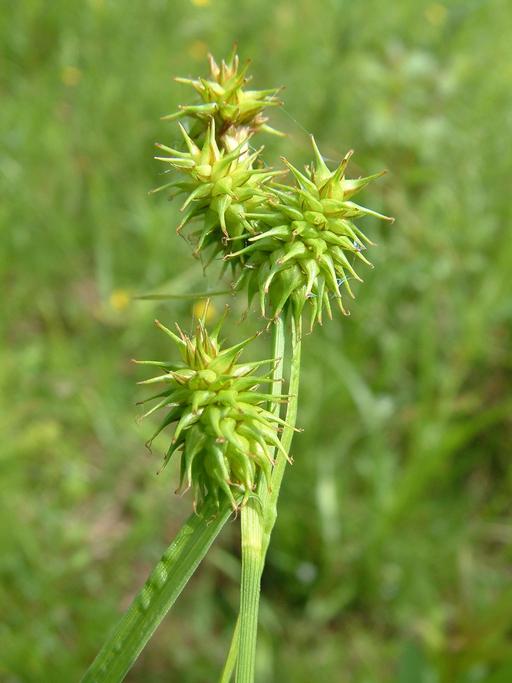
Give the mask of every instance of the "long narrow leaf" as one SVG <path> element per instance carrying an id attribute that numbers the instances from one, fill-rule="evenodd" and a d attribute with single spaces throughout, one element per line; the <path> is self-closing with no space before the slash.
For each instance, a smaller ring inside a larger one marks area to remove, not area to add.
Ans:
<path id="1" fill-rule="evenodd" d="M 123 679 L 162 620 L 181 592 L 213 542 L 232 513 L 231 507 L 226 502 L 215 517 L 191 515 L 153 570 L 148 579 L 82 679 L 82 683 L 119 683 Z"/>
<path id="2" fill-rule="evenodd" d="M 162 294 L 153 294 L 137 295 L 132 298 L 139 300 L 182 300 L 208 298 L 215 296 L 228 295 L 232 295 L 234 290 L 219 290 L 217 291 L 213 291 L 190 293 L 170 294 L 172 293 Z"/>

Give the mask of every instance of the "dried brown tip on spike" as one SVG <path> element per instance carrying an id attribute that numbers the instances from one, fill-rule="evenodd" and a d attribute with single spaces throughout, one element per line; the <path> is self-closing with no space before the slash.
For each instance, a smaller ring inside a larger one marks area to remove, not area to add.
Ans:
<path id="1" fill-rule="evenodd" d="M 182 339 L 185 340 L 187 339 L 187 336 L 183 331 L 180 326 L 178 322 L 175 322 L 175 325 Z"/>

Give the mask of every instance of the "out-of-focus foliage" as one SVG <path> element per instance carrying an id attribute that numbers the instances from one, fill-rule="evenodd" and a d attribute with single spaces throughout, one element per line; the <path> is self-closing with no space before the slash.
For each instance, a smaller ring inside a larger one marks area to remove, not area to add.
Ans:
<path id="1" fill-rule="evenodd" d="M 154 455 L 146 458 L 143 443 L 155 425 L 135 423 L 138 373 L 128 362 L 131 357 L 157 357 L 166 347 L 149 322 L 154 317 L 189 324 L 191 302 L 133 302 L 132 294 L 157 290 L 179 293 L 217 286 L 212 270 L 207 281 L 174 230 L 179 219 L 176 206 L 145 192 L 158 183 L 159 166 L 151 159 L 153 141 L 176 142 L 176 127 L 157 118 L 176 109 L 183 92 L 170 76 L 206 73 L 206 50 L 228 55 L 234 39 L 254 62 L 254 87 L 285 85 L 285 112 L 271 112 L 271 123 L 289 134 L 287 141 L 269 138 L 265 156 L 276 161 L 283 152 L 297 166 L 309 156 L 308 132 L 314 133 L 323 152 L 336 161 L 352 146 L 356 151 L 353 176 L 389 168 L 391 174 L 364 195 L 369 204 L 397 218 L 393 227 L 366 219 L 379 244 L 348 319 L 336 319 L 306 338 L 300 422 L 306 431 L 295 438 L 295 465 L 288 470 L 264 582 L 258 680 L 300 683 L 506 683 L 512 679 L 511 502 L 511 441 L 512 248 L 510 188 L 512 112 L 512 7 L 507 0 L 313 2 L 309 0 L 177 0 L 50 2 L 14 2 L 1 15 L 0 259 L 2 294 L 0 496 L 0 680 L 10 683 L 77 680 L 188 511 L 188 502 L 175 497 L 176 468 L 155 476 L 165 444 L 155 441 Z M 228 645 L 238 600 L 237 526 L 232 523 L 126 680 L 199 682 L 216 680 Z M 253 321 L 227 335 L 231 343 L 255 326 Z M 265 335 L 253 354 L 269 349 Z"/>

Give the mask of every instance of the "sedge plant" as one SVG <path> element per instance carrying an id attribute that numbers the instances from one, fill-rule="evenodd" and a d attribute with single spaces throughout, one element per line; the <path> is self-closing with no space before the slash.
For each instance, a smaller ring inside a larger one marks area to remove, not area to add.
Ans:
<path id="1" fill-rule="evenodd" d="M 254 679 L 260 583 L 270 539 L 277 516 L 277 502 L 296 427 L 304 318 L 310 331 L 336 310 L 347 316 L 347 298 L 354 298 L 350 282 L 361 279 L 355 267 L 356 261 L 371 266 L 364 252 L 373 243 L 355 222 L 367 214 L 388 221 L 393 220 L 353 201 L 355 196 L 382 173 L 355 179 L 345 177 L 351 151 L 331 170 L 312 137 L 312 163 L 301 171 L 284 158 L 282 169 L 268 167 L 252 140 L 257 134 L 281 134 L 267 124 L 268 109 L 279 106 L 278 89 L 249 90 L 248 62 L 241 67 L 236 51 L 219 65 L 210 55 L 208 77 L 176 80 L 193 88 L 195 99 L 164 119 L 176 122 L 181 140 L 173 146 L 158 144 L 158 160 L 173 172 L 170 181 L 153 192 L 168 191 L 172 197 L 181 197 L 182 218 L 175 229 L 189 240 L 193 254 L 207 264 L 221 261 L 224 277 L 229 277 L 234 295 L 245 297 L 255 328 L 253 336 L 227 348 L 220 337 L 223 321 L 208 331 L 205 314 L 196 321 L 192 335 L 156 322 L 170 342 L 170 361 L 136 361 L 156 368 L 156 375 L 140 381 L 157 391 L 143 400 L 151 404 L 144 417 L 161 413 L 161 420 L 151 440 L 166 429 L 171 437 L 163 462 L 180 458 L 180 491 L 191 491 L 193 511 L 82 679 L 86 683 L 115 683 L 122 680 L 230 517 L 241 519 L 241 577 L 240 610 L 220 682 L 252 683 Z M 270 357 L 248 363 L 243 353 L 254 337 L 270 329 L 272 339 Z"/>

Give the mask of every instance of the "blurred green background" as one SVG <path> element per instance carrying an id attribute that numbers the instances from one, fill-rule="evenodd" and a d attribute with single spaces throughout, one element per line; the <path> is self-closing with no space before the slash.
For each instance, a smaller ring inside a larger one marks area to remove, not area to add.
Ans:
<path id="1" fill-rule="evenodd" d="M 390 174 L 366 191 L 361 202 L 397 216 L 393 227 L 366 220 L 367 231 L 379 243 L 348 319 L 337 318 L 305 339 L 302 397 L 294 466 L 288 470 L 264 581 L 258 666 L 260 683 L 509 683 L 512 679 L 512 550 L 511 382 L 512 300 L 508 292 L 512 270 L 511 198 L 512 70 L 512 7 L 507 0 L 469 1 L 216 0 L 56 1 L 4 2 L 0 28 L 1 151 L 0 258 L 2 297 L 0 496 L 0 681 L 8 683 L 77 681 L 191 508 L 189 498 L 175 498 L 176 472 L 172 466 L 156 478 L 165 439 L 147 456 L 143 444 L 153 425 L 135 422 L 142 374 L 128 359 L 165 355 L 166 341 L 151 325 L 154 317 L 189 325 L 192 302 L 134 302 L 133 294 L 157 291 L 188 292 L 217 286 L 214 268 L 206 278 L 174 231 L 178 206 L 146 192 L 161 181 L 151 144 L 176 141 L 176 126 L 159 120 L 191 95 L 171 77 L 205 74 L 207 49 L 222 57 L 238 39 L 242 58 L 252 57 L 255 88 L 284 85 L 285 111 L 272 112 L 272 123 L 288 133 L 288 139 L 267 139 L 266 160 L 277 164 L 280 153 L 301 164 L 310 154 L 307 132 L 313 132 L 332 161 L 354 147 L 353 176 L 389 168 Z M 203 683 L 218 680 L 238 606 L 238 524 L 231 523 L 126 680 L 130 681 Z M 228 337 L 237 339 L 242 304 L 235 304 Z M 268 348 L 268 335 L 250 352 L 256 356 Z"/>

